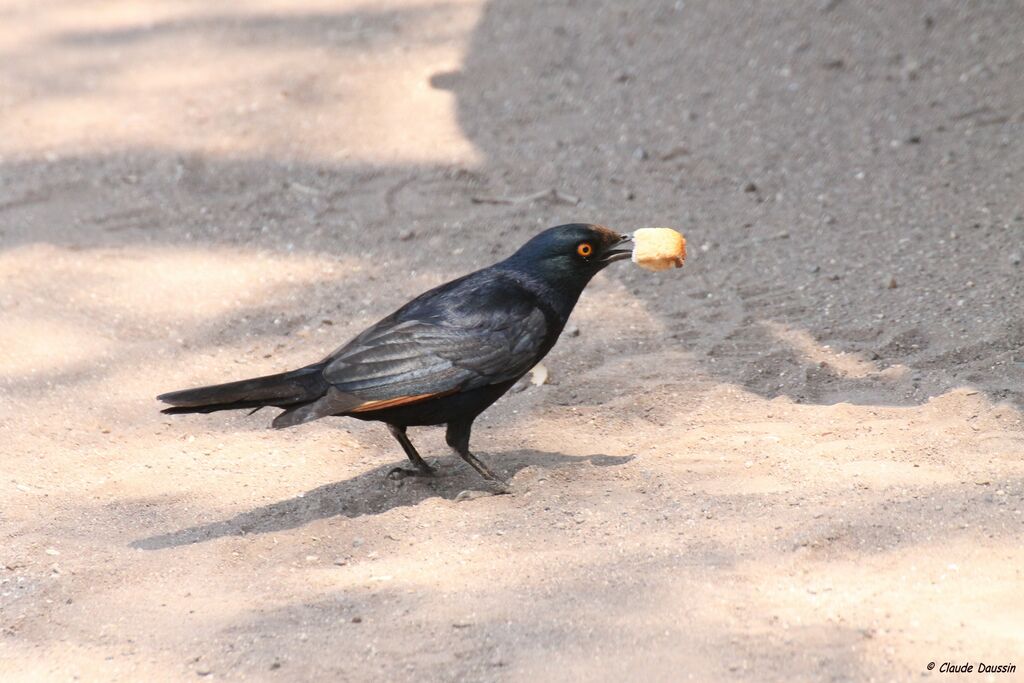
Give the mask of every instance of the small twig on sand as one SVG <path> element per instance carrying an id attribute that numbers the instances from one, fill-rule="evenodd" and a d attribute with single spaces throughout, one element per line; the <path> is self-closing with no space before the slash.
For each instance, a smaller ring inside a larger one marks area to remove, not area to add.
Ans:
<path id="1" fill-rule="evenodd" d="M 993 113 L 994 111 L 990 106 L 985 105 L 973 109 L 967 110 L 951 116 L 950 118 L 955 121 L 962 120 L 974 117 L 980 114 Z"/>
<path id="2" fill-rule="evenodd" d="M 557 189 L 553 188 L 519 197 L 497 197 L 475 196 L 471 197 L 472 203 L 491 204 L 513 204 L 528 203 L 543 199 L 575 205 L 579 204 L 580 198 L 564 193 Z"/>
<path id="3" fill-rule="evenodd" d="M 951 120 L 956 121 L 972 119 L 974 124 L 978 126 L 996 125 L 1008 122 L 1011 117 L 1000 113 L 986 105 L 951 116 Z"/>

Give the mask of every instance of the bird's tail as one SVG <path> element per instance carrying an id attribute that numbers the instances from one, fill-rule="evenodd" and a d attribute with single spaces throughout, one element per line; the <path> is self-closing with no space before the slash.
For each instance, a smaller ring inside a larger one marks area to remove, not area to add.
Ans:
<path id="1" fill-rule="evenodd" d="M 328 386 L 321 373 L 322 365 L 318 364 L 288 372 L 222 384 L 189 389 L 162 394 L 157 399 L 172 406 L 161 411 L 166 414 L 201 413 L 240 409 L 257 409 L 269 406 L 285 408 L 308 403 L 316 400 L 326 393 Z"/>

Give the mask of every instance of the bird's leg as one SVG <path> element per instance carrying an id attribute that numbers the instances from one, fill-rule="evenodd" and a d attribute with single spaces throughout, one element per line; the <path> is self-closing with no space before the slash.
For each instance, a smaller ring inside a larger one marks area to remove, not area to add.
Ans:
<path id="1" fill-rule="evenodd" d="M 390 432 L 399 442 L 407 456 L 416 469 L 396 467 L 391 470 L 387 476 L 391 479 L 399 479 L 409 476 L 432 476 L 435 474 L 434 470 L 427 462 L 423 460 L 407 436 L 405 427 L 392 424 L 387 424 L 388 428 Z"/>
<path id="2" fill-rule="evenodd" d="M 469 442 L 472 422 L 449 422 L 446 431 L 446 442 L 457 454 L 471 466 L 485 479 L 493 483 L 499 488 L 501 493 L 510 493 L 509 485 L 469 451 Z"/>

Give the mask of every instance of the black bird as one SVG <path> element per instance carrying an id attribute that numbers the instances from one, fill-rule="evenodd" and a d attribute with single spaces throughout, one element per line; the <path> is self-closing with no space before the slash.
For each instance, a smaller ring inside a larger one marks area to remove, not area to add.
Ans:
<path id="1" fill-rule="evenodd" d="M 547 354 L 558 338 L 581 293 L 593 276 L 610 263 L 631 257 L 630 237 L 598 225 L 572 224 L 550 228 L 538 234 L 505 260 L 427 291 L 389 315 L 317 363 L 285 373 L 163 394 L 157 399 L 171 405 L 163 414 L 200 413 L 271 406 L 285 409 L 271 422 L 274 428 L 290 427 L 331 415 L 385 422 L 416 469 L 395 468 L 390 475 L 430 476 L 434 472 L 414 448 L 406 433 L 408 426 L 447 424 L 446 443 L 483 477 L 505 489 L 505 483 L 468 450 L 472 422 Z"/>

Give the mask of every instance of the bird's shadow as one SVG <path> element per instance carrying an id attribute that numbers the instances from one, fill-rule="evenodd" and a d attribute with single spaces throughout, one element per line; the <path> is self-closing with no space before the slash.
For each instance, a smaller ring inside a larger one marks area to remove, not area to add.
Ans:
<path id="1" fill-rule="evenodd" d="M 465 490 L 490 490 L 487 484 L 470 468 L 453 456 L 435 460 L 437 476 L 429 478 L 412 478 L 394 482 L 386 476 L 396 463 L 379 467 L 347 480 L 324 485 L 294 497 L 241 513 L 229 519 L 211 522 L 132 541 L 130 547 L 143 550 L 158 550 L 208 541 L 223 537 L 273 532 L 296 528 L 316 520 L 336 516 L 355 517 L 380 514 L 395 508 L 416 505 L 430 498 L 437 497 L 453 500 Z M 496 469 L 511 480 L 520 470 L 529 467 L 550 468 L 565 465 L 579 465 L 585 463 L 601 467 L 623 465 L 635 457 L 601 455 L 573 456 L 541 451 L 514 451 L 504 454 L 495 454 L 487 459 L 501 466 Z"/>

